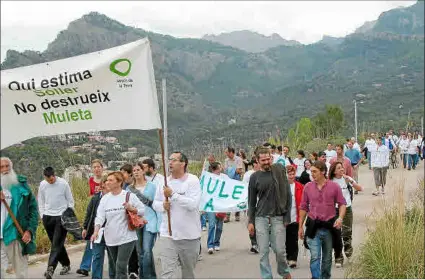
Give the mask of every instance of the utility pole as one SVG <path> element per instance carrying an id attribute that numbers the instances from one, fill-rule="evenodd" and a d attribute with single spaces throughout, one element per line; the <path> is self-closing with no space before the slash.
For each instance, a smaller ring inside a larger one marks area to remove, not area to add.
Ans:
<path id="1" fill-rule="evenodd" d="M 406 133 L 407 133 L 409 128 L 410 116 L 411 110 L 409 110 L 408 113 L 408 115 L 406 127 Z"/>
<path id="2" fill-rule="evenodd" d="M 358 129 L 357 124 L 357 102 L 354 98 L 353 103 L 354 101 L 354 105 L 355 121 L 355 141 L 357 142 Z"/>

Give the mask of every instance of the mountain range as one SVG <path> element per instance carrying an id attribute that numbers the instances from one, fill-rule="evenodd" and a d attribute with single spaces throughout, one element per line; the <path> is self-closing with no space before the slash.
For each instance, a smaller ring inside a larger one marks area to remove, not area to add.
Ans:
<path id="1" fill-rule="evenodd" d="M 394 9 L 384 13 L 373 23 L 367 23 L 354 33 L 342 38 L 325 37 L 315 44 L 305 45 L 283 39 L 279 35 L 265 36 L 247 31 L 243 31 L 217 36 L 206 36 L 202 39 L 177 38 L 127 26 L 97 12 L 92 12 L 70 23 L 67 29 L 61 31 L 44 52 L 8 50 L 0 69 L 7 69 L 60 59 L 113 47 L 147 37 L 151 40 L 155 73 L 159 94 L 162 77 L 167 79 L 169 142 L 170 149 L 204 149 L 205 145 L 228 144 L 248 145 L 261 140 L 278 127 L 283 133 L 301 117 L 311 117 L 324 108 L 325 104 L 340 104 L 349 120 L 353 118 L 352 100 L 361 94 L 366 101 L 359 109 L 359 121 L 368 122 L 376 129 L 378 122 L 401 119 L 406 114 L 398 109 L 400 104 L 413 108 L 424 103 L 424 1 L 419 1 L 410 7 Z M 143 134 L 123 131 L 114 133 L 132 138 L 131 142 L 142 150 L 151 151 L 158 148 L 153 134 Z M 246 44 L 250 37 L 252 41 L 252 49 L 248 50 Z M 148 144 L 138 141 L 136 135 L 148 140 Z M 351 131 L 352 122 L 347 121 L 347 129 Z"/>
<path id="2" fill-rule="evenodd" d="M 266 36 L 253 31 L 245 30 L 240 31 L 236 31 L 227 33 L 222 33 L 218 35 L 206 35 L 202 37 L 202 39 L 228 46 L 230 46 L 249 52 L 256 53 L 260 53 L 272 48 L 279 46 L 293 46 L 302 45 L 298 41 L 292 40 L 285 40 L 279 35 L 275 33 L 269 36 Z"/>

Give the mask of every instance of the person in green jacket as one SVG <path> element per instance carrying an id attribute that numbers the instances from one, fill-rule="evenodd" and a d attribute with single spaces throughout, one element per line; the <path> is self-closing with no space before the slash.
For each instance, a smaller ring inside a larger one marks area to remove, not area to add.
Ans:
<path id="1" fill-rule="evenodd" d="M 2 157 L 0 161 L 1 182 L 0 191 L 0 197 L 2 201 L 1 206 L 1 229 L 0 233 L 2 256 L 4 252 L 11 262 L 16 274 L 16 278 L 20 279 L 24 278 L 28 278 L 28 255 L 36 253 L 36 233 L 38 225 L 38 208 L 36 200 L 28 184 L 25 176 L 17 175 L 13 169 L 12 161 L 8 158 Z M 23 235 L 20 234 L 16 226 L 8 212 L 3 201 L 6 201 L 16 219 L 23 231 Z M 1 278 L 5 278 L 5 272 L 3 268 L 3 257 L 2 259 Z"/>

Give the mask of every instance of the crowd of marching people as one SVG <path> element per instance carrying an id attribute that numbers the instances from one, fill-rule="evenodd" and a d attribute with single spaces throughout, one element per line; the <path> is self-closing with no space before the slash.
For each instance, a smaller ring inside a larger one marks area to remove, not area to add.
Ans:
<path id="1" fill-rule="evenodd" d="M 35 241 L 39 218 L 52 244 L 44 277 L 49 280 L 54 276 L 57 266 L 61 264 L 60 276 L 71 272 L 71 263 L 65 245 L 67 233 L 87 242 L 84 253 L 76 273 L 94 279 L 103 279 L 105 255 L 108 263 L 108 277 L 112 279 L 133 278 L 147 279 L 164 278 L 195 278 L 195 266 L 202 256 L 201 232 L 207 231 L 206 251 L 209 255 L 220 251 L 221 237 L 226 223 L 230 222 L 232 213 L 200 212 L 201 190 L 199 178 L 188 172 L 189 160 L 183 152 L 173 152 L 169 158 L 169 176 L 165 177 L 157 172 L 154 160 L 149 159 L 133 164 L 125 164 L 119 170 L 105 174 L 103 163 L 99 160 L 93 160 L 91 164 L 93 176 L 89 180 L 88 193 L 91 197 L 82 226 L 78 221 L 74 212 L 74 199 L 69 183 L 57 175 L 52 167 L 46 167 L 43 172 L 44 179 L 39 185 L 37 197 L 32 193 L 25 177 L 15 173 L 11 159 L 1 157 L 1 277 L 5 279 L 7 267 L 13 267 L 17 278 L 28 278 L 28 254 L 35 254 L 36 246 Z M 277 263 L 277 273 L 284 278 L 291 279 L 291 269 L 298 267 L 299 239 L 310 252 L 310 269 L 312 278 L 330 278 L 333 255 L 336 267 L 342 267 L 345 259 L 352 257 L 353 200 L 356 194 L 365 189 L 359 182 L 359 167 L 366 160 L 373 173 L 375 185 L 374 195 L 385 195 L 387 172 L 392 154 L 400 155 L 400 159 L 407 170 L 415 169 L 424 157 L 424 138 L 417 134 L 401 132 L 398 137 L 391 131 L 381 136 L 371 133 L 362 146 L 353 138 L 334 146 L 330 142 L 323 151 L 313 152 L 308 155 L 299 149 L 293 159 L 289 156 L 290 150 L 288 146 L 276 146 L 266 143 L 256 148 L 251 158 L 243 151 L 228 147 L 225 151 L 224 163 L 218 162 L 213 154 L 208 155 L 203 167 L 203 171 L 245 182 L 248 188 L 247 226 L 251 252 L 259 255 L 261 278 L 273 278 L 269 257 L 270 247 L 275 252 Z M 157 274 L 153 249 L 157 245 L 161 271 Z M 234 212 L 235 222 L 241 221 L 241 212 Z"/>

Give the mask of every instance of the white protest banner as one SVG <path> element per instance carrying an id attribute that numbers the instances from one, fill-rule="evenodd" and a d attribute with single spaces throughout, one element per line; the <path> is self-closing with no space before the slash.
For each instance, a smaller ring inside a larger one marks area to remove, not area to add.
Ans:
<path id="1" fill-rule="evenodd" d="M 242 211 L 247 209 L 248 189 L 248 185 L 241 181 L 231 179 L 225 174 L 218 175 L 204 171 L 201 176 L 200 183 L 202 191 L 200 210 L 207 212 L 235 212 Z"/>
<path id="2" fill-rule="evenodd" d="M 94 131 L 133 129 L 144 130 L 161 128 L 161 123 L 153 67 L 151 50 L 149 41 L 145 38 L 128 44 L 100 51 L 56 61 L 1 71 L 1 149 L 34 137 Z"/>

